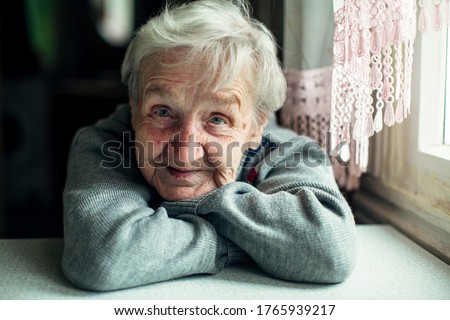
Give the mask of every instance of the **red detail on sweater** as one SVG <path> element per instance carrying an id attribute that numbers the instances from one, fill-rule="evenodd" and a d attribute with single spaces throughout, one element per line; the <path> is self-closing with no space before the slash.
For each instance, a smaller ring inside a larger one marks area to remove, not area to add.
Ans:
<path id="1" fill-rule="evenodd" d="M 256 181 L 258 174 L 258 173 L 254 167 L 249 173 L 247 176 L 247 182 L 252 184 Z"/>

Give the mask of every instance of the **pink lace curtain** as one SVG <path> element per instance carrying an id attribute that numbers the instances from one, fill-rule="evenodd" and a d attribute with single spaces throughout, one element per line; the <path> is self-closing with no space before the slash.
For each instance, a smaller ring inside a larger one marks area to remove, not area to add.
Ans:
<path id="1" fill-rule="evenodd" d="M 383 125 L 391 126 L 395 123 L 401 123 L 410 112 L 410 100 L 413 48 L 416 30 L 416 4 L 414 0 L 346 0 L 343 6 L 335 14 L 334 59 L 332 83 L 331 122 L 332 149 L 344 142 L 339 154 L 350 158 L 343 158 L 344 161 L 351 160 L 356 166 L 355 172 L 357 176 L 365 171 L 368 163 L 369 137 L 382 130 Z"/>
<path id="2" fill-rule="evenodd" d="M 302 135 L 306 135 L 316 141 L 326 150 L 330 151 L 329 148 L 331 108 L 331 98 L 332 66 L 307 70 L 289 70 L 285 73 L 288 86 L 288 92 L 286 101 L 280 113 L 280 121 L 283 126 L 291 129 Z M 354 162 L 349 162 L 347 166 L 337 160 L 332 160 L 333 167 L 335 178 L 342 189 L 351 190 L 358 188 L 359 184 L 359 171 Z"/>
<path id="3" fill-rule="evenodd" d="M 450 0 L 419 0 L 416 4 L 416 0 L 343 0 L 343 6 L 335 12 L 333 67 L 302 71 L 287 70 L 288 96 L 280 117 L 282 125 L 309 136 L 319 142 L 330 151 L 336 178 L 340 186 L 348 191 L 359 187 L 359 177 L 366 169 L 369 157 L 369 137 L 382 130 L 384 125 L 391 126 L 404 120 L 410 113 L 411 79 L 415 35 L 417 27 L 422 33 L 431 30 L 439 31 L 450 21 Z M 417 4 L 420 10 L 418 22 L 416 16 Z M 327 137 L 326 131 L 331 131 L 331 141 Z M 342 161 L 348 162 L 344 167 Z"/>
<path id="4" fill-rule="evenodd" d="M 420 9 L 418 24 L 419 31 L 423 33 L 428 32 L 431 28 L 435 31 L 441 31 L 444 23 L 448 26 L 450 22 L 450 0 L 419 0 L 418 2 Z M 433 7 L 433 12 L 434 13 L 430 14 L 430 1 L 432 1 Z M 432 21 L 430 17 L 431 17 L 432 15 Z"/>

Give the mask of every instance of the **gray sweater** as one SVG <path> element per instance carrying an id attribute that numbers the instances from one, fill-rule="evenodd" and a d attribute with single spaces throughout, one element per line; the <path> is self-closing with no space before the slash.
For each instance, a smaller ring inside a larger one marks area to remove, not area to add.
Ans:
<path id="1" fill-rule="evenodd" d="M 73 284 L 82 288 L 101 291 L 133 287 L 195 274 L 215 274 L 236 261 L 252 260 L 271 276 L 285 280 L 324 283 L 336 283 L 344 280 L 353 269 L 355 255 L 354 220 L 350 209 L 335 183 L 329 161 L 321 148 L 310 140 L 272 124 L 267 129 L 259 150 L 247 152 L 239 169 L 237 181 L 224 186 L 198 198 L 174 202 L 164 201 L 151 186 L 147 184 L 137 167 L 132 144 L 129 106 L 123 104 L 113 115 L 93 126 L 81 129 L 74 139 L 69 158 L 67 179 L 64 194 L 64 222 L 65 244 L 62 265 L 64 273 Z"/>

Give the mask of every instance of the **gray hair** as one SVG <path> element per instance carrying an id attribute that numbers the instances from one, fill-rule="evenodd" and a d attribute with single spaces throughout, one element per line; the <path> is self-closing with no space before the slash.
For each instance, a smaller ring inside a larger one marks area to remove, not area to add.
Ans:
<path id="1" fill-rule="evenodd" d="M 127 50 L 121 69 L 122 82 L 127 85 L 130 97 L 139 102 L 139 90 L 140 68 L 144 60 L 150 56 L 174 49 L 181 49 L 187 53 L 182 63 L 186 64 L 201 59 L 206 59 L 209 70 L 205 70 L 205 77 L 209 84 L 215 83 L 215 90 L 225 86 L 233 81 L 247 67 L 252 76 L 245 79 L 253 96 L 257 113 L 257 121 L 261 121 L 282 106 L 286 95 L 286 81 L 277 56 L 277 47 L 273 35 L 261 22 L 251 18 L 250 13 L 250 7 L 247 0 L 198 0 L 189 3 L 180 5 L 168 4 L 159 15 L 151 19 L 139 29 Z"/>

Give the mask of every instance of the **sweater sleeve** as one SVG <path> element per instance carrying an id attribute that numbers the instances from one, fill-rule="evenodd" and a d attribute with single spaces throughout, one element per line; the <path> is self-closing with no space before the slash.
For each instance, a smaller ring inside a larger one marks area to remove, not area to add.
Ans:
<path id="1" fill-rule="evenodd" d="M 319 283 L 335 283 L 343 281 L 353 269 L 355 258 L 354 220 L 351 210 L 337 187 L 326 155 L 316 144 L 302 137 L 298 137 L 272 151 L 257 166 L 257 178 L 254 183 L 236 182 L 229 184 L 211 193 L 197 205 L 197 214 L 211 222 L 218 232 L 244 250 L 261 268 L 274 277 L 288 280 Z"/>
<path id="2" fill-rule="evenodd" d="M 199 273 L 218 273 L 224 266 L 227 259 L 227 240 L 217 232 L 210 222 L 194 214 L 198 199 L 193 199 L 183 209 L 181 213 L 174 216 L 165 208 L 160 206 L 161 201 L 154 189 L 148 186 L 136 166 L 136 162 L 126 160 L 135 156 L 134 152 L 125 138 L 127 134 L 132 135 L 128 119 L 128 108 L 121 108 L 116 114 L 94 126 L 82 129 L 77 133 L 70 152 L 67 179 L 63 197 L 64 203 L 64 223 L 65 245 L 62 263 L 63 270 L 68 279 L 75 285 L 82 288 L 101 291 L 131 287 Z"/>

